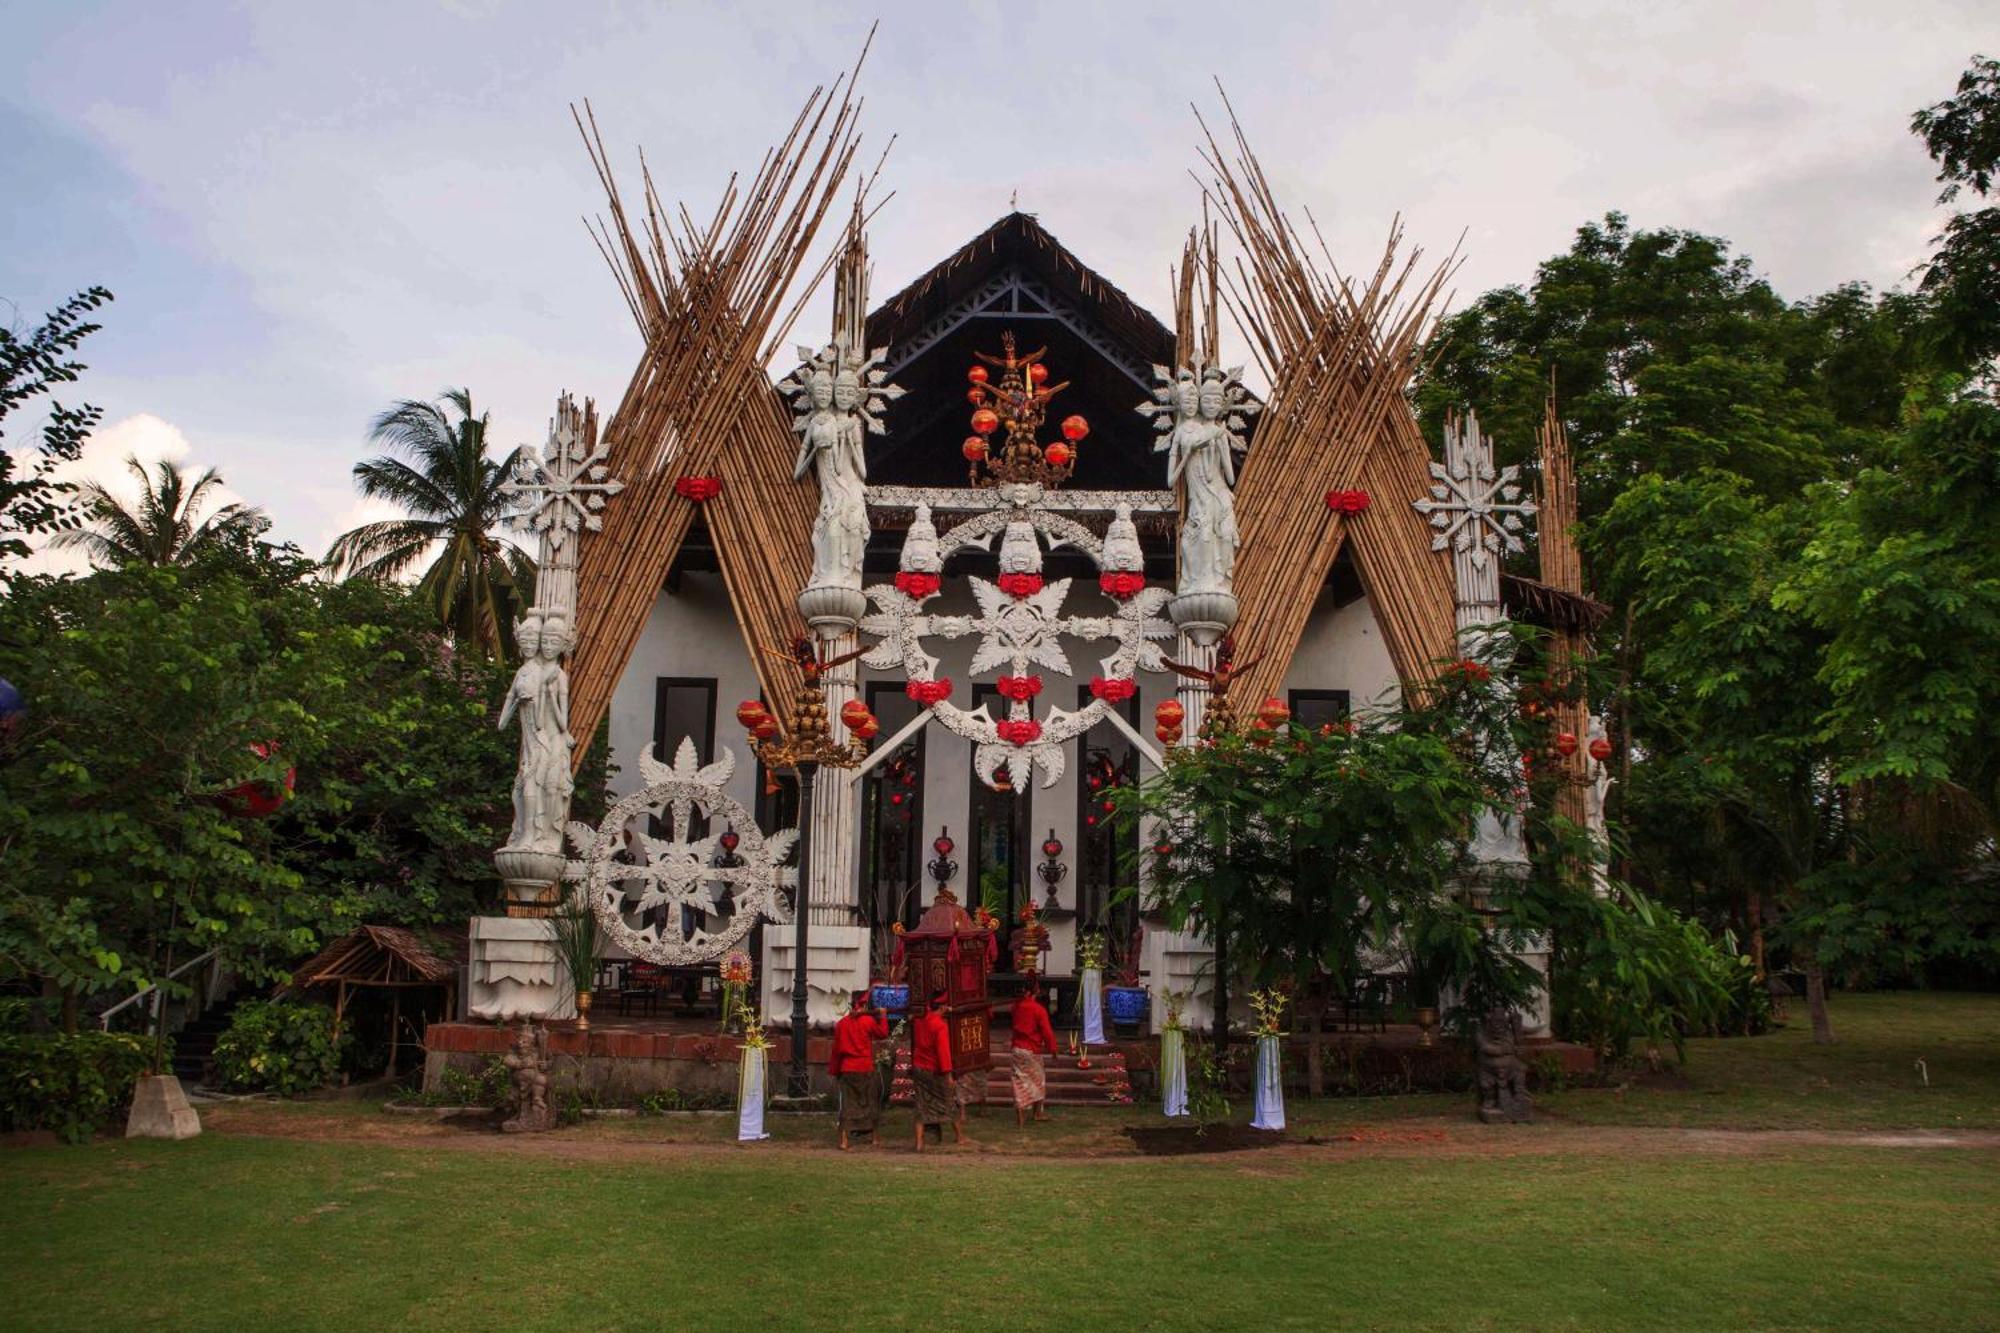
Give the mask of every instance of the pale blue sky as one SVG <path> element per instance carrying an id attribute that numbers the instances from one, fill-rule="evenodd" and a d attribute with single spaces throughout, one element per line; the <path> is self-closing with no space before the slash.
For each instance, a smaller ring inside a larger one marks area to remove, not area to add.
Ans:
<path id="1" fill-rule="evenodd" d="M 1166 270 L 1198 208 L 1192 99 L 1213 110 L 1210 75 L 1223 79 L 1286 203 L 1314 210 L 1346 266 L 1372 263 L 1392 214 L 1436 254 L 1467 232 L 1460 297 L 1528 277 L 1585 220 L 1621 207 L 1640 225 L 1678 225 L 1727 235 L 1792 299 L 1852 278 L 1893 286 L 1923 255 L 1937 221 L 1928 161 L 1905 127 L 1912 109 L 1945 96 L 1972 53 L 2000 51 L 2000 19 L 1991 3 L 1543 5 L 828 4 L 99 4 L 8 1 L 0 7 L 0 294 L 26 322 L 75 289 L 100 282 L 118 294 L 89 350 L 84 394 L 108 410 L 94 468 L 132 449 L 222 468 L 234 491 L 271 511 L 279 534 L 316 551 L 362 514 L 347 479 L 371 414 L 391 400 L 468 384 L 505 445 L 539 438 L 559 389 L 615 401 L 637 350 L 628 315 L 578 219 L 600 200 L 566 105 L 588 95 L 621 167 L 642 144 L 664 192 L 707 211 L 731 170 L 750 171 L 812 85 L 846 68 L 874 14 L 883 26 L 862 85 L 868 139 L 899 135 L 884 181 L 898 192 L 872 234 L 879 299 L 1004 213 L 1011 191 L 1082 258 L 1157 310 L 1165 309 Z"/>

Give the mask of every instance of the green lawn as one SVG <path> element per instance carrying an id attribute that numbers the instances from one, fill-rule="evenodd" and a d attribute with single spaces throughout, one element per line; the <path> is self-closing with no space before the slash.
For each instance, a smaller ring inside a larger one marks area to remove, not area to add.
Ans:
<path id="1" fill-rule="evenodd" d="M 1330 1142 L 1200 1158 L 1138 1159 L 1121 1128 L 1160 1120 L 1150 1106 L 1072 1111 L 1025 1135 L 997 1110 L 973 1121 L 976 1148 L 915 1158 L 903 1144 L 906 1111 L 891 1112 L 885 1148 L 841 1156 L 824 1117 L 773 1117 L 774 1144 L 735 1146 L 730 1118 L 603 1119 L 523 1143 L 388 1114 L 369 1102 L 211 1106 L 197 1141 L 0 1149 L 0 1328 L 662 1328 L 947 1327 L 955 1329 L 1392 1327 L 1441 1328 L 2000 1327 L 2000 1149 L 1991 1133 L 1937 1149 L 1678 1133 L 1672 1128 L 2000 1129 L 2000 996 L 1842 996 L 1834 1011 L 1840 1045 L 1815 1049 L 1800 1028 L 1757 1039 L 1694 1043 L 1683 1087 L 1556 1092 L 1533 1127 L 1477 1127 L 1461 1096 L 1292 1102 L 1293 1133 Z"/>

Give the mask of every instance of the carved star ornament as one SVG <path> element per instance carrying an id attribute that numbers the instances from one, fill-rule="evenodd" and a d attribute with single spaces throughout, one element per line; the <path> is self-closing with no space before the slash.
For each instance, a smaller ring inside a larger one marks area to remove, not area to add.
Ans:
<path id="1" fill-rule="evenodd" d="M 740 943 L 760 920 L 784 920 L 778 888 L 797 884 L 797 869 L 780 864 L 792 854 L 797 829 L 762 835 L 753 813 L 725 793 L 736 762 L 727 748 L 713 764 L 701 765 L 691 739 L 683 739 L 671 767 L 661 763 L 647 749 L 638 761 L 646 786 L 612 805 L 598 828 L 572 820 L 567 833 L 580 858 L 567 861 L 564 880 L 580 885 L 606 935 L 640 959 L 665 966 L 682 966 L 715 960 Z M 719 865 L 719 838 L 725 829 L 733 829 L 739 840 L 731 865 Z M 695 834 L 697 811 L 707 831 Z"/>
<path id="2" fill-rule="evenodd" d="M 607 445 L 599 441 L 587 456 L 582 448 L 582 419 L 566 397 L 554 418 L 545 450 L 539 455 L 531 448 L 524 448 L 518 457 L 515 476 L 500 486 L 501 492 L 522 501 L 529 509 L 524 521 L 527 528 L 548 541 L 552 550 L 560 550 L 579 529 L 600 530 L 606 500 L 623 489 L 623 483 L 609 474 Z"/>

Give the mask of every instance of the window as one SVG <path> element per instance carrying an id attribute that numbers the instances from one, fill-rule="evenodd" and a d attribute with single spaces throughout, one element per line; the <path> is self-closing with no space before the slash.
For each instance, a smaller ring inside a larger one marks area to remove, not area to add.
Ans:
<path id="1" fill-rule="evenodd" d="M 1027 788 L 1016 791 L 1016 783 L 1003 764 L 1003 790 L 990 787 L 971 771 L 971 830 L 967 890 L 963 904 L 968 911 L 983 903 L 1000 918 L 1001 956 L 1006 957 L 1008 935 L 1031 888 L 1029 848 L 1031 813 Z M 1007 705 L 992 682 L 975 685 L 974 706 L 987 703 L 996 715 L 1003 715 Z"/>
<path id="2" fill-rule="evenodd" d="M 1077 840 L 1073 865 L 1075 902 L 1080 930 L 1101 929 L 1114 941 L 1128 940 L 1136 926 L 1139 905 L 1136 891 L 1120 894 L 1128 886 L 1136 890 L 1138 831 L 1136 821 L 1120 832 L 1114 827 L 1108 806 L 1113 790 L 1137 784 L 1138 755 L 1129 738 L 1113 722 L 1099 721 L 1078 739 L 1077 772 L 1078 813 Z M 1136 725 L 1140 711 L 1137 697 L 1118 705 L 1126 720 Z M 1087 687 L 1078 689 L 1079 707 L 1091 702 Z"/>
<path id="3" fill-rule="evenodd" d="M 888 946 L 887 932 L 895 921 L 913 928 L 922 912 L 923 850 L 928 846 L 923 816 L 924 730 L 920 730 L 868 773 L 862 791 L 861 909 L 864 921 L 884 937 L 881 942 Z M 866 701 L 885 735 L 892 735 L 917 717 L 918 707 L 898 682 L 876 682 L 866 685 Z"/>
<path id="4" fill-rule="evenodd" d="M 1288 703 L 1294 721 L 1307 728 L 1315 731 L 1324 726 L 1345 721 L 1350 714 L 1350 692 L 1345 690 L 1295 689 L 1288 692 Z"/>

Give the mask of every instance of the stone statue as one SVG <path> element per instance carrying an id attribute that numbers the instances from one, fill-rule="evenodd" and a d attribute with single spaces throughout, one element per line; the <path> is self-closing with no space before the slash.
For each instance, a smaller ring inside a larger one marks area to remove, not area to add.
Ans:
<path id="1" fill-rule="evenodd" d="M 912 522 L 906 534 L 900 560 L 900 567 L 908 572 L 936 574 L 941 572 L 943 563 L 939 538 L 929 505 L 920 501 L 916 506 Z"/>
<path id="2" fill-rule="evenodd" d="M 1143 553 L 1129 503 L 1118 503 L 1116 507 L 1114 517 L 1108 526 L 1104 540 L 1100 568 L 1106 572 L 1138 572 L 1144 569 Z"/>
<path id="3" fill-rule="evenodd" d="M 1496 1007 L 1486 1013 L 1476 1034 L 1479 1103 L 1478 1115 L 1483 1123 L 1524 1123 L 1532 1120 L 1532 1102 L 1526 1087 L 1525 1066 L 1518 1051 L 1521 1028 L 1519 1017 L 1509 1009 Z"/>
<path id="4" fill-rule="evenodd" d="M 1595 836 L 1602 837 L 1605 829 L 1605 813 L 1609 787 L 1612 781 L 1609 762 L 1589 758 L 1590 782 L 1585 792 L 1586 826 Z M 1608 742 L 1608 736 L 1602 717 L 1592 713 L 1589 719 L 1586 743 L 1586 753 L 1601 740 Z"/>
<path id="5" fill-rule="evenodd" d="M 560 852 L 573 782 L 570 764 L 573 740 L 568 730 L 569 692 L 561 657 L 569 645 L 568 621 L 558 613 L 531 613 L 517 624 L 517 642 L 524 659 L 512 682 L 497 725 L 503 730 L 518 713 L 521 739 L 513 798 L 515 817 L 508 845 L 509 849 Z"/>
<path id="6" fill-rule="evenodd" d="M 820 488 L 820 504 L 812 531 L 813 564 L 807 587 L 860 590 L 863 560 L 870 532 L 865 493 L 866 471 L 864 436 L 885 433 L 879 413 L 888 400 L 901 396 L 901 388 L 884 383 L 886 373 L 877 368 L 887 352 L 881 348 L 864 358 L 838 340 L 817 354 L 801 347 L 802 368 L 778 387 L 791 395 L 796 413 L 793 426 L 801 441 L 794 474 L 797 481 L 813 470 Z"/>
<path id="7" fill-rule="evenodd" d="M 508 1069 L 514 1092 L 511 1108 L 515 1113 L 500 1126 L 506 1133 L 541 1132 L 555 1127 L 555 1118 L 548 1103 L 547 1036 L 545 1028 L 523 1016 L 516 1031 L 513 1047 L 503 1059 L 504 1066 Z"/>
<path id="8" fill-rule="evenodd" d="M 1140 407 L 1167 436 L 1155 449 L 1168 453 L 1168 483 L 1184 492 L 1184 513 L 1180 543 L 1179 595 L 1230 594 L 1238 539 L 1233 493 L 1236 477 L 1236 455 L 1245 451 L 1246 416 L 1258 407 L 1246 400 L 1239 369 L 1183 369 L 1174 374 L 1155 366 L 1154 402 Z"/>
<path id="9" fill-rule="evenodd" d="M 1041 550 L 1032 525 L 1023 521 L 1016 520 L 1008 523 L 1003 535 L 998 558 L 999 572 L 1003 574 L 1036 574 L 1041 572 L 1042 566 Z"/>

